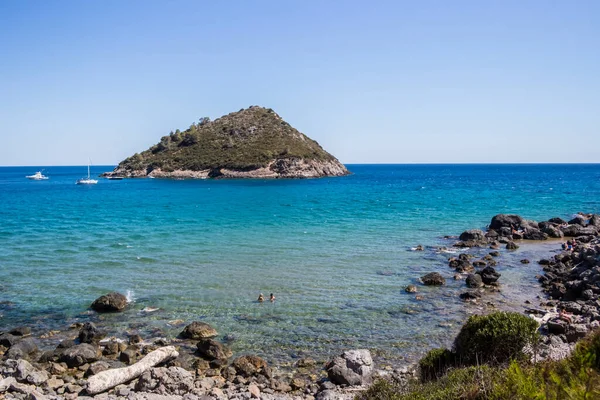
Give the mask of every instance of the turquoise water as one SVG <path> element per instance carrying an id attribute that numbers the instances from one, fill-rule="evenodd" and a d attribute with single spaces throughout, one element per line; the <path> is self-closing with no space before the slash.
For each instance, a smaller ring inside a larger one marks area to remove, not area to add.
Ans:
<path id="1" fill-rule="evenodd" d="M 353 176 L 332 179 L 248 181 L 134 179 L 119 181 L 101 180 L 92 188 L 73 184 L 87 172 L 85 167 L 44 167 L 49 181 L 29 181 L 24 178 L 42 167 L 0 167 L 0 328 L 23 324 L 32 325 L 38 333 L 97 316 L 87 314 L 87 307 L 98 296 L 112 290 L 129 293 L 136 302 L 124 314 L 104 316 L 100 322 L 115 333 L 140 332 L 147 336 L 174 336 L 183 328 L 172 320 L 203 320 L 218 328 L 221 340 L 227 335 L 235 352 L 253 352 L 279 362 L 292 361 L 303 354 L 323 358 L 342 349 L 361 347 L 377 348 L 380 359 L 394 363 L 414 358 L 432 346 L 447 345 L 468 314 L 481 311 L 479 306 L 465 305 L 456 296 L 464 289 L 464 282 L 452 280 L 453 271 L 446 266 L 449 254 L 436 252 L 434 246 L 449 246 L 453 241 L 442 236 L 459 234 L 465 229 L 485 227 L 494 214 L 511 212 L 539 220 L 557 216 L 565 218 L 577 211 L 600 212 L 600 165 L 350 165 Z M 523 310 L 524 299 L 534 300 L 539 291 L 534 277 L 540 266 L 519 264 L 520 258 L 536 258 L 556 248 L 556 243 L 523 246 L 515 253 L 503 253 L 498 265 L 503 291 L 488 296 L 499 308 Z M 446 288 L 420 288 L 424 299 L 419 301 L 402 290 L 424 273 L 441 271 L 449 279 Z M 259 292 L 277 295 L 276 303 L 257 304 Z M 409 251 L 418 243 L 429 247 L 423 252 Z M 92 175 L 113 169 L 95 166 Z M 149 314 L 141 311 L 144 307 L 161 308 Z"/>

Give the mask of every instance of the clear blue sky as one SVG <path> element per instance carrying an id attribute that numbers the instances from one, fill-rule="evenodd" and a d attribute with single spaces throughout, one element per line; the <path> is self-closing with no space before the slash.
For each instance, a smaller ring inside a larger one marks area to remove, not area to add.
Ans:
<path id="1" fill-rule="evenodd" d="M 184 129 L 204 115 L 213 118 L 254 104 L 272 108 L 295 127 L 310 136 L 345 163 L 484 162 L 600 162 L 600 1 L 280 1 L 132 1 L 52 1 L 2 0 L 0 10 L 0 165 L 82 165 L 90 158 L 96 164 L 112 164 L 155 143 L 172 129 Z"/>

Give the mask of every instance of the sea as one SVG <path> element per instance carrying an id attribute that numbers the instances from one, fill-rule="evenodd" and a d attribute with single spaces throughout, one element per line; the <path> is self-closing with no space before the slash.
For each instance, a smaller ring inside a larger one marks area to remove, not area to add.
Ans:
<path id="1" fill-rule="evenodd" d="M 600 213 L 600 164 L 520 165 L 347 165 L 352 176 L 301 180 L 197 180 L 129 179 L 114 181 L 99 178 L 98 185 L 80 186 L 74 182 L 87 174 L 87 167 L 0 167 L 0 331 L 26 324 L 42 348 L 57 345 L 49 331 L 66 329 L 75 322 L 93 321 L 118 338 L 137 333 L 146 338 L 175 338 L 186 324 L 196 320 L 208 323 L 219 331 L 218 339 L 230 345 L 235 354 L 256 354 L 281 365 L 291 365 L 301 356 L 322 360 L 349 348 L 369 348 L 380 364 L 393 366 L 414 361 L 432 347 L 449 346 L 468 316 L 498 309 L 522 312 L 545 301 L 535 276 L 543 271 L 536 260 L 553 255 L 560 248 L 560 241 L 523 242 L 517 251 L 500 250 L 497 269 L 501 274 L 499 291 L 488 292 L 478 304 L 465 303 L 457 296 L 466 290 L 464 279 L 454 279 L 455 272 L 448 266 L 448 259 L 465 251 L 482 256 L 490 249 L 453 249 L 456 236 L 468 229 L 484 229 L 496 213 L 515 213 L 532 220 L 569 219 L 578 211 Z M 113 290 L 127 295 L 131 303 L 124 313 L 99 315 L 88 310 L 92 300 Z M 440 272 L 447 280 L 443 287 L 424 287 L 418 278 L 428 272 Z M 30 181 L 24 177 L 42 169 L 49 181 Z M 92 166 L 92 176 L 111 170 L 114 166 Z M 417 294 L 404 291 L 410 283 L 418 286 Z M 260 292 L 268 299 L 263 303 L 256 302 Z M 425 251 L 413 251 L 420 243 Z M 272 292 L 276 302 L 267 301 Z"/>

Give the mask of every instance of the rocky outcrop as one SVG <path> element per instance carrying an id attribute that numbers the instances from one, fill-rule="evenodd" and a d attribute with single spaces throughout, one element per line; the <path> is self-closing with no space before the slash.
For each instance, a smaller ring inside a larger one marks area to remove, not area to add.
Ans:
<path id="1" fill-rule="evenodd" d="M 371 383 L 374 369 L 373 361 L 370 352 L 364 349 L 359 350 L 353 350 L 347 351 L 329 361 L 325 368 L 329 378 L 334 383 L 340 385 L 366 385 Z"/>
<path id="2" fill-rule="evenodd" d="M 117 292 L 112 292 L 98 298 L 91 304 L 91 308 L 96 311 L 101 313 L 104 312 L 117 312 L 122 311 L 126 308 L 127 304 L 127 299 L 124 295 Z"/>

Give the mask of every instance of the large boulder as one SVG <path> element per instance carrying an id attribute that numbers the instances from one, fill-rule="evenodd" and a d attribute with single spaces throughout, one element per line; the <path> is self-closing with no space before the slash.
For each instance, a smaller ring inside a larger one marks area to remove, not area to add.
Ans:
<path id="1" fill-rule="evenodd" d="M 498 280 L 501 275 L 500 273 L 496 272 L 496 270 L 492 267 L 488 266 L 482 270 L 477 272 L 478 275 L 480 275 L 482 280 L 484 284 L 489 285 L 493 284 Z"/>
<path id="2" fill-rule="evenodd" d="M 34 353 L 38 350 L 37 346 L 34 341 L 30 338 L 25 338 L 13 344 L 7 352 L 6 357 L 10 359 L 18 359 L 29 358 L 30 355 Z"/>
<path id="3" fill-rule="evenodd" d="M 79 333 L 79 339 L 81 343 L 86 343 L 90 344 L 99 342 L 105 335 L 105 333 L 99 330 L 94 323 L 90 322 L 86 322 L 81 329 Z"/>
<path id="4" fill-rule="evenodd" d="M 482 231 L 478 229 L 471 229 L 473 230 L 468 230 L 464 232 L 459 236 L 459 240 L 464 241 L 486 241 L 485 233 Z"/>
<path id="5" fill-rule="evenodd" d="M 258 356 L 252 355 L 245 355 L 237 358 L 233 361 L 231 366 L 233 367 L 238 375 L 245 377 L 255 376 L 260 374 L 264 375 L 267 371 L 268 366 L 266 361 Z"/>
<path id="6" fill-rule="evenodd" d="M 554 226 L 548 225 L 541 229 L 543 233 L 547 235 L 551 238 L 560 238 L 564 237 L 564 235 L 562 231 L 556 226 Z"/>
<path id="7" fill-rule="evenodd" d="M 16 343 L 19 339 L 19 338 L 9 333 L 4 333 L 0 334 L 0 345 L 9 348 Z"/>
<path id="8" fill-rule="evenodd" d="M 483 286 L 483 284 L 482 277 L 478 274 L 469 274 L 466 279 L 466 286 L 470 288 L 478 288 Z"/>
<path id="9" fill-rule="evenodd" d="M 195 321 L 185 327 L 180 336 L 184 338 L 196 340 L 200 340 L 214 337 L 218 335 L 218 333 L 213 327 L 206 323 Z"/>
<path id="10" fill-rule="evenodd" d="M 87 363 L 92 363 L 99 360 L 101 353 L 99 348 L 93 345 L 84 343 L 70 347 L 62 351 L 62 353 L 59 358 L 59 361 L 64 362 L 71 368 L 78 367 Z"/>
<path id="11" fill-rule="evenodd" d="M 39 386 L 46 382 L 50 378 L 46 371 L 37 369 L 31 364 L 27 361 L 23 359 L 14 361 L 14 367 L 15 371 L 14 376 L 19 382 L 21 382 L 34 385 Z"/>
<path id="12" fill-rule="evenodd" d="M 542 240 L 546 240 L 548 239 L 548 235 L 540 230 L 538 229 L 532 228 L 528 228 L 523 235 L 523 238 L 529 240 L 538 240 L 538 241 Z"/>
<path id="13" fill-rule="evenodd" d="M 513 227 L 518 228 L 524 223 L 524 219 L 518 215 L 512 215 L 500 214 L 493 217 L 490 224 L 489 228 L 496 230 L 503 228 L 509 228 Z"/>
<path id="14" fill-rule="evenodd" d="M 593 214 L 589 220 L 589 225 L 595 226 L 596 227 L 600 229 L 600 215 L 594 214 Z"/>
<path id="15" fill-rule="evenodd" d="M 197 345 L 198 353 L 203 357 L 211 360 L 214 359 L 227 359 L 231 357 L 233 353 L 228 347 L 219 342 L 212 339 L 207 339 L 200 341 Z"/>
<path id="16" fill-rule="evenodd" d="M 584 216 L 580 215 L 576 215 L 574 218 L 567 222 L 569 223 L 567 224 L 574 225 L 586 226 L 587 219 Z"/>
<path id="17" fill-rule="evenodd" d="M 117 292 L 111 292 L 96 299 L 91 305 L 92 309 L 98 312 L 116 312 L 123 311 L 126 307 L 128 302 L 126 296 Z"/>
<path id="18" fill-rule="evenodd" d="M 162 367 L 160 368 L 153 368 L 144 372 L 140 377 L 135 386 L 135 390 L 139 392 L 149 392 L 164 395 L 183 395 L 190 392 L 194 389 L 194 376 L 186 370 L 180 367 L 170 367 L 168 368 Z"/>
<path id="19" fill-rule="evenodd" d="M 443 285 L 445 284 L 445 280 L 442 275 L 436 272 L 432 272 L 425 275 L 420 278 L 424 285 L 432 286 Z"/>
<path id="20" fill-rule="evenodd" d="M 340 385 L 342 384 L 355 386 L 356 385 L 366 385 L 371 384 L 374 367 L 372 358 L 370 352 L 364 348 L 359 350 L 354 350 L 346 351 L 340 355 L 335 357 L 329 361 L 325 368 L 329 378 L 334 383 Z"/>
<path id="21" fill-rule="evenodd" d="M 598 234 L 598 231 L 596 227 L 590 225 L 585 227 L 577 224 L 573 224 L 565 227 L 561 227 L 562 233 L 563 231 L 564 236 L 570 237 L 589 236 L 594 236 Z"/>

